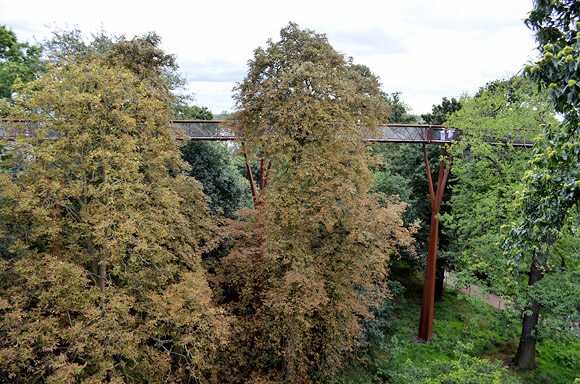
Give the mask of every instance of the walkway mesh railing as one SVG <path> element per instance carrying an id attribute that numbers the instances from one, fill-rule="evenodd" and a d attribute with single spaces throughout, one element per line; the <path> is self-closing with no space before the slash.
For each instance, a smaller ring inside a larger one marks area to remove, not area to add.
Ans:
<path id="1" fill-rule="evenodd" d="M 397 124 L 383 124 L 378 126 L 378 134 L 363 137 L 366 141 L 377 142 L 421 143 L 445 144 L 460 139 L 460 132 L 454 129 L 450 129 L 440 125 L 419 125 Z M 182 129 L 184 135 L 181 139 L 190 140 L 237 140 L 231 125 L 227 121 L 217 120 L 174 120 L 170 122 Z M 0 119 L 0 137 L 14 137 L 24 131 L 25 136 L 33 136 L 35 131 L 39 127 L 39 123 L 23 120 L 14 120 Z M 529 147 L 533 146 L 531 139 L 524 139 L 522 134 L 512 140 L 512 145 Z M 18 131 L 13 127 L 16 123 L 19 127 Z"/>

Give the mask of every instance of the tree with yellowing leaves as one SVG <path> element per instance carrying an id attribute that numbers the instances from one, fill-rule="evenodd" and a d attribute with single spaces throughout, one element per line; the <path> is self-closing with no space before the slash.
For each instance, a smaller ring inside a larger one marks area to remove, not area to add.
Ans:
<path id="1" fill-rule="evenodd" d="M 169 63 L 155 60 L 155 56 L 163 55 L 152 40 L 137 39 L 112 48 L 120 52 L 114 61 L 89 55 L 82 60 L 60 58 L 37 80 L 16 91 L 10 117 L 25 120 L 6 128 L 19 135 L 15 140 L 3 140 L 0 213 L 2 243 L 0 293 L 0 380 L 20 383 L 105 382 L 180 382 L 203 381 L 211 376 L 211 363 L 216 346 L 226 339 L 226 320 L 219 308 L 215 306 L 200 255 L 214 246 L 216 226 L 199 183 L 183 174 L 187 167 L 181 158 L 171 125 L 170 94 L 153 65 Z M 122 57 L 124 51 L 133 54 Z"/>
<path id="2" fill-rule="evenodd" d="M 232 346 L 224 353 L 223 382 L 279 382 L 294 383 L 318 381 L 337 371 L 349 356 L 353 356 L 364 340 L 364 322 L 372 320 L 372 309 L 381 305 L 389 296 L 387 285 L 389 260 L 397 245 L 408 246 L 412 240 L 409 232 L 403 225 L 401 216 L 405 203 L 390 202 L 382 209 L 369 193 L 372 177 L 369 166 L 373 161 L 362 138 L 365 133 L 372 132 L 388 108 L 381 97 L 377 79 L 362 76 L 343 55 L 334 50 L 325 37 L 291 23 L 282 30 L 280 42 L 269 41 L 266 49 L 256 48 L 246 78 L 235 88 L 238 111 L 236 118 L 237 132 L 246 161 L 261 164 L 259 174 L 249 178 L 253 185 L 254 209 L 241 212 L 243 219 L 228 226 L 230 236 L 235 240 L 233 248 L 217 268 L 224 306 L 235 316 Z"/>

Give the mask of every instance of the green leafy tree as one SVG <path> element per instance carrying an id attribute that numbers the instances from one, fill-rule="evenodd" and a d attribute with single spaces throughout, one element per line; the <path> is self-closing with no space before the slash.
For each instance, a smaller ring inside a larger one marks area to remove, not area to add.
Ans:
<path id="1" fill-rule="evenodd" d="M 402 124 L 417 124 L 419 120 L 418 116 L 414 115 L 410 113 L 411 111 L 410 107 L 401 100 L 401 92 L 394 92 L 389 95 L 384 92 L 383 96 L 388 105 L 390 106 L 391 110 L 387 123 Z"/>
<path id="2" fill-rule="evenodd" d="M 402 225 L 401 215 L 405 204 L 393 202 L 381 209 L 368 193 L 373 178 L 368 168 L 371 160 L 362 141 L 360 123 L 372 130 L 380 119 L 380 113 L 384 105 L 377 82 L 353 70 L 346 59 L 331 47 L 325 36 L 289 24 L 281 33 L 280 42 L 268 41 L 268 47 L 256 49 L 246 77 L 236 88 L 238 135 L 243 138 L 242 149 L 248 160 L 256 159 L 261 168 L 253 189 L 255 209 L 244 212 L 245 220 L 232 223 L 228 230 L 236 239 L 233 249 L 224 259 L 219 272 L 225 306 L 235 315 L 233 345 L 225 354 L 224 381 L 245 382 L 283 381 L 289 383 L 320 381 L 337 371 L 364 341 L 363 321 L 372 318 L 372 309 L 388 298 L 387 263 L 396 245 L 411 244 L 411 235 Z"/>
<path id="3" fill-rule="evenodd" d="M 562 228 L 564 235 L 552 244 L 550 252 L 544 255 L 546 264 L 550 268 L 542 270 L 542 281 L 529 279 L 529 268 L 534 259 L 532 254 L 523 254 L 513 257 L 498 245 L 502 243 L 502 230 L 517 222 L 528 220 L 513 202 L 521 193 L 529 166 L 534 154 L 531 149 L 519 147 L 517 143 L 528 142 L 541 131 L 544 125 L 557 123 L 554 110 L 545 92 L 538 92 L 537 86 L 527 78 L 517 76 L 507 80 L 490 82 L 473 97 L 463 100 L 463 108 L 448 120 L 448 124 L 461 130 L 461 140 L 453 144 L 450 151 L 455 154 L 453 172 L 454 177 L 453 194 L 449 204 L 453 210 L 441 219 L 446 223 L 452 243 L 449 252 L 457 256 L 457 269 L 461 270 L 460 284 L 470 284 L 475 278 L 482 279 L 477 283 L 507 297 L 516 310 L 524 310 L 524 332 L 530 333 L 526 326 L 531 316 L 529 304 L 532 297 L 543 310 L 543 322 L 534 327 L 533 336 L 535 341 L 543 338 L 562 339 L 573 339 L 575 334 L 561 331 L 571 329 L 570 320 L 576 318 L 577 295 L 578 287 L 571 287 L 570 280 L 577 274 L 578 242 L 566 228 Z M 521 364 L 523 360 L 519 352 L 515 361 Z M 529 366 L 519 366 L 526 369 L 536 364 L 533 358 Z M 522 333 L 522 342 L 530 341 Z M 533 281 L 532 288 L 527 284 Z"/>
<path id="4" fill-rule="evenodd" d="M 248 184 L 239 171 L 234 162 L 234 157 L 233 150 L 223 146 L 217 142 L 195 141 L 191 141 L 180 148 L 183 158 L 191 167 L 188 173 L 202 184 L 204 193 L 211 199 L 209 206 L 214 214 L 219 210 L 228 218 L 234 218 L 234 213 L 242 207 L 250 197 Z"/>
<path id="5" fill-rule="evenodd" d="M 154 71 L 156 74 L 171 91 L 182 90 L 187 83 L 179 72 L 173 55 L 168 55 L 157 48 L 151 48 L 159 46 L 160 37 L 153 32 L 129 40 L 124 36 L 111 35 L 102 29 L 92 34 L 88 39 L 80 29 L 54 30 L 52 37 L 44 41 L 42 46 L 46 55 L 54 64 L 62 60 L 71 60 L 82 61 L 98 57 L 110 62 L 125 61 L 124 66 L 130 66 L 135 73 L 143 72 L 142 77 L 151 75 L 147 71 Z M 214 116 L 208 108 L 192 105 L 195 98 L 190 94 L 176 93 L 175 97 L 171 104 L 174 114 L 173 118 L 183 120 L 213 120 Z"/>
<path id="6" fill-rule="evenodd" d="M 42 43 L 43 53 L 52 63 L 56 63 L 62 60 L 66 62 L 72 60 L 79 61 L 83 61 L 95 56 L 101 56 L 107 53 L 117 41 L 118 42 L 123 36 L 111 35 L 102 29 L 90 35 L 90 39 L 86 37 L 82 30 L 77 28 L 68 30 L 54 30 L 50 38 L 45 39 Z"/>
<path id="7" fill-rule="evenodd" d="M 427 114 L 422 114 L 421 117 L 424 120 L 426 124 L 433 125 L 442 125 L 446 123 L 448 119 L 454 112 L 459 111 L 462 107 L 462 103 L 455 98 L 453 98 L 450 100 L 444 97 L 439 105 L 432 105 L 432 112 Z"/>
<path id="8" fill-rule="evenodd" d="M 26 43 L 19 43 L 14 32 L 4 25 L 0 25 L 0 98 L 11 98 L 13 85 L 18 81 L 25 83 L 33 80 L 36 73 L 42 70 L 41 51 L 40 47 Z"/>
<path id="9" fill-rule="evenodd" d="M 227 111 L 223 111 L 213 117 L 217 120 L 224 120 L 232 116 L 234 114 L 232 113 Z"/>
<path id="10" fill-rule="evenodd" d="M 461 139 L 451 145 L 449 151 L 454 154 L 452 194 L 448 204 L 451 209 L 441 217 L 450 241 L 448 252 L 456 262 L 456 269 L 462 271 L 462 283 L 470 283 L 475 278 L 481 279 L 477 284 L 483 286 L 490 285 L 495 292 L 512 295 L 520 292 L 506 292 L 505 277 L 505 256 L 498 244 L 502 242 L 500 228 L 512 222 L 519 214 L 513 202 L 517 192 L 522 188 L 523 178 L 532 155 L 532 150 L 518 144 L 530 142 L 540 132 L 542 124 L 555 121 L 554 112 L 545 92 L 538 92 L 537 87 L 528 79 L 518 76 L 509 79 L 490 82 L 473 97 L 464 97 L 461 101 L 463 107 L 447 119 L 447 125 L 461 131 Z"/>
<path id="11" fill-rule="evenodd" d="M 165 91 L 175 91 L 183 88 L 186 82 L 178 71 L 175 56 L 167 53 L 160 49 L 161 39 L 155 32 L 150 32 L 140 36 L 136 36 L 130 40 L 123 36 L 110 35 L 104 29 L 94 33 L 88 38 L 78 29 L 53 32 L 52 38 L 44 41 L 42 46 L 45 53 L 51 63 L 56 66 L 68 63 L 72 60 L 77 62 L 90 61 L 96 58 L 102 60 L 108 64 L 121 66 L 129 70 L 141 79 Z M 178 98 L 172 95 L 171 106 L 183 104 L 187 96 Z"/>
<path id="12" fill-rule="evenodd" d="M 190 104 L 194 99 L 192 95 L 187 96 L 178 97 L 176 102 L 172 107 L 174 114 L 174 118 L 178 120 L 213 120 L 214 116 L 212 112 L 206 107 L 202 107 L 195 105 Z"/>
<path id="13" fill-rule="evenodd" d="M 577 1 L 565 0 L 538 0 L 525 23 L 534 31 L 543 57 L 534 65 L 527 66 L 526 71 L 543 87 L 549 90 L 549 95 L 556 111 L 565 117 L 560 124 L 547 124 L 535 142 L 531 169 L 526 175 L 526 184 L 518 199 L 523 219 L 513 225 L 507 237 L 505 247 L 507 255 L 517 263 L 529 262 L 527 303 L 524 315 L 521 338 L 515 360 L 518 367 L 528 369 L 535 368 L 536 334 L 542 299 L 534 294 L 538 283 L 555 271 L 551 262 L 552 246 L 561 237 L 566 226 L 574 228 L 574 221 L 570 221 L 572 216 L 577 216 L 575 208 L 580 197 L 580 142 L 580 115 L 578 107 L 580 102 L 577 68 L 579 64 L 580 44 L 578 40 L 580 27 L 576 22 L 580 15 Z"/>
<path id="14" fill-rule="evenodd" d="M 15 124 L 14 129 L 26 131 L 16 142 L 7 142 L 0 180 L 1 198 L 0 205 L 1 235 L 8 248 L 1 258 L 0 305 L 3 320 L 0 326 L 0 382 L 175 382 L 202 381 L 211 375 L 213 350 L 226 333 L 225 319 L 213 302 L 205 271 L 201 264 L 201 254 L 213 247 L 216 228 L 199 183 L 182 173 L 188 168 L 181 159 L 169 120 L 171 96 L 153 68 L 145 69 L 156 61 L 141 60 L 161 52 L 153 45 L 140 54 L 131 56 L 136 62 L 126 66 L 131 59 L 117 57 L 114 63 L 97 58 L 67 62 L 62 58 L 37 80 L 18 90 L 17 104 L 10 117 L 30 120 L 39 124 L 32 132 L 27 125 Z M 136 52 L 113 46 L 116 52 Z"/>

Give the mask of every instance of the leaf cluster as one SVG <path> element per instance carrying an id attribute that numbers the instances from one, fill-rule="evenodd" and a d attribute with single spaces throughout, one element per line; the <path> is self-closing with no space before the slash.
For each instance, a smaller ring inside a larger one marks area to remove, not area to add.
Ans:
<path id="1" fill-rule="evenodd" d="M 541 135 L 536 138 L 533 158 L 530 162 L 531 170 L 526 176 L 526 186 L 519 197 L 526 220 L 513 228 L 511 238 L 511 250 L 517 253 L 530 252 L 543 253 L 546 249 L 546 244 L 560 237 L 562 227 L 570 220 L 571 210 L 578 202 L 580 195 L 579 169 L 577 165 L 580 159 L 580 149 L 579 132 L 580 117 L 578 110 L 580 97 L 577 83 L 578 76 L 580 45 L 578 41 L 579 25 L 572 23 L 578 13 L 578 3 L 569 1 L 560 1 L 546 2 L 542 1 L 537 3 L 530 15 L 528 23 L 536 33 L 536 40 L 540 43 L 543 56 L 535 65 L 527 65 L 526 70 L 530 77 L 548 90 L 550 99 L 556 111 L 562 114 L 564 118 L 560 124 L 547 123 Z"/>
<path id="2" fill-rule="evenodd" d="M 472 351 L 473 345 L 460 342 L 453 351 L 456 358 L 448 362 L 435 362 L 429 363 L 427 368 L 421 368 L 413 366 L 410 361 L 398 372 L 394 376 L 398 383 L 410 383 L 422 382 L 432 384 L 477 384 L 481 383 L 494 384 L 517 384 L 521 382 L 516 377 L 511 375 L 507 372 L 507 368 L 502 366 L 501 362 L 495 360 L 495 362 L 473 356 Z"/>
<path id="3" fill-rule="evenodd" d="M 4 25 L 0 25 L 0 98 L 10 98 L 12 93 L 12 88 L 16 82 L 20 82 L 25 83 L 33 80 L 36 73 L 42 70 L 43 65 L 41 59 L 41 47 L 24 43 L 18 43 L 15 33 Z"/>

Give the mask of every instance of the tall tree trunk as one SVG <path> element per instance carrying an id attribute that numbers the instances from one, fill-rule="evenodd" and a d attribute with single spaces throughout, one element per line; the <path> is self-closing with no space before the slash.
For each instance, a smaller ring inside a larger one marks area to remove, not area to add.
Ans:
<path id="1" fill-rule="evenodd" d="M 106 269 L 106 261 L 104 257 L 97 258 L 95 249 L 94 244 L 91 238 L 89 238 L 86 244 L 88 253 L 90 258 L 89 261 L 89 268 L 92 278 L 95 283 L 101 290 L 102 293 L 105 289 Z"/>
<path id="2" fill-rule="evenodd" d="M 535 300 L 533 300 L 530 305 L 525 308 L 523 320 L 521 336 L 517 352 L 514 361 L 515 365 L 520 369 L 530 370 L 537 367 L 536 358 L 536 338 L 533 334 L 534 331 L 538 322 L 540 307 L 539 303 Z M 544 275 L 540 269 L 540 265 L 535 256 L 531 264 L 531 268 L 529 274 L 529 280 L 528 285 L 532 286 L 543 278 Z M 532 314 L 526 314 L 529 310 Z"/>
<path id="3" fill-rule="evenodd" d="M 286 346 L 283 360 L 284 378 L 284 383 L 289 384 L 294 384 L 296 377 L 296 343 L 297 339 L 296 330 L 292 329 L 286 340 Z"/>
<path id="4" fill-rule="evenodd" d="M 242 142 L 242 147 L 245 160 L 246 170 L 247 170 L 252 194 L 253 201 L 254 203 L 254 207 L 256 207 L 258 203 L 258 193 L 255 184 L 247 151 L 246 152 L 245 142 Z"/>
<path id="5" fill-rule="evenodd" d="M 105 288 L 106 274 L 106 266 L 104 257 L 100 260 L 99 267 L 99 286 L 101 290 L 101 292 L 104 292 Z"/>

